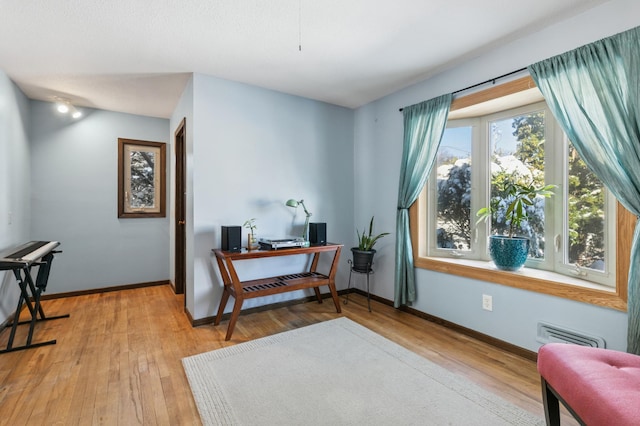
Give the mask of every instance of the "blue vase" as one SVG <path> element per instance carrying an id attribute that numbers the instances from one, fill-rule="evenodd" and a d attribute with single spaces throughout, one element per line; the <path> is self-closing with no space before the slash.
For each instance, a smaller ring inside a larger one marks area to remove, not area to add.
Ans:
<path id="1" fill-rule="evenodd" d="M 498 269 L 508 271 L 515 271 L 520 269 L 526 261 L 528 256 L 530 243 L 529 239 L 522 237 L 490 236 L 489 243 L 489 249 L 490 255 L 495 264 Z"/>

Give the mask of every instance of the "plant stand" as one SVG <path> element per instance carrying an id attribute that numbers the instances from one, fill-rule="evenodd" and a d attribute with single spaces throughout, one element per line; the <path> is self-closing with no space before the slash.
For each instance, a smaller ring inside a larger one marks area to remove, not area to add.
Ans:
<path id="1" fill-rule="evenodd" d="M 371 263 L 368 263 L 366 270 L 361 270 L 353 268 L 353 263 L 351 259 L 346 260 L 350 266 L 350 271 L 347 291 L 346 298 L 344 302 L 345 306 L 348 302 L 349 296 L 349 291 L 351 284 L 352 273 L 366 274 L 367 288 L 367 297 L 368 309 L 371 313 L 370 298 L 370 292 L 369 275 L 375 273 L 371 267 Z"/>

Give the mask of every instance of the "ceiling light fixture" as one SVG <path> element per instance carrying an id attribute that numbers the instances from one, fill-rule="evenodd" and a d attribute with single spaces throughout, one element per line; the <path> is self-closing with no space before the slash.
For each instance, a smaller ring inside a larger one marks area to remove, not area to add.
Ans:
<path id="1" fill-rule="evenodd" d="M 67 103 L 58 103 L 57 108 L 58 112 L 62 113 L 66 113 L 69 112 L 69 107 Z"/>
<path id="2" fill-rule="evenodd" d="M 77 119 L 82 116 L 82 112 L 80 111 L 73 105 L 67 100 L 63 99 L 57 99 L 56 103 L 56 107 L 57 111 L 63 114 L 71 113 L 72 118 Z"/>

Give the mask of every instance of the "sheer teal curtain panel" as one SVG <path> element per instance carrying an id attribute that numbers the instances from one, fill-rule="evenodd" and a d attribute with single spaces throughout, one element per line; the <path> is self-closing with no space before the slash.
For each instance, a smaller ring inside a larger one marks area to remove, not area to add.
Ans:
<path id="1" fill-rule="evenodd" d="M 403 109 L 404 127 L 403 150 L 400 173 L 396 230 L 396 258 L 394 307 L 398 307 L 412 303 L 416 298 L 415 276 L 408 210 L 420 193 L 433 166 L 440 142 L 445 129 L 452 98 L 452 94 L 447 94 Z"/>
<path id="2" fill-rule="evenodd" d="M 633 29 L 596 42 L 532 65 L 528 68 L 556 118 L 585 162 L 623 205 L 636 216 L 640 215 L 640 83 L 640 26 Z M 628 289 L 628 352 L 640 355 L 640 220 L 636 227 L 632 244 Z"/>

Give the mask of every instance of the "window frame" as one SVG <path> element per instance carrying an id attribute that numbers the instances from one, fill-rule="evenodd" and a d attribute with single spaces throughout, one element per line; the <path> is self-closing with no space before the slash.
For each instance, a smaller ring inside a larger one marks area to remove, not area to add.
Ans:
<path id="1" fill-rule="evenodd" d="M 611 287 L 611 285 L 604 284 L 607 280 L 609 275 L 613 273 L 617 274 L 615 267 L 617 260 L 618 251 L 615 244 L 612 244 L 609 238 L 605 238 L 606 266 L 604 271 L 599 271 L 570 264 L 568 257 L 569 236 L 568 234 L 569 228 L 567 215 L 570 189 L 568 180 L 569 174 L 566 169 L 568 166 L 568 156 L 569 140 L 567 135 L 560 129 L 558 129 L 564 139 L 563 144 L 559 144 L 555 147 L 554 156 L 563 159 L 559 167 L 564 169 L 560 171 L 557 169 L 553 171 L 563 179 L 559 189 L 560 198 L 556 197 L 555 202 L 564 204 L 563 209 L 556 209 L 554 220 L 558 223 L 562 223 L 561 245 L 565 248 L 561 255 L 556 255 L 554 269 L 568 275 L 569 271 L 576 271 L 580 276 L 589 277 L 587 281 L 604 283 L 603 285 Z M 617 237 L 616 224 L 618 220 L 617 212 L 622 206 L 615 199 L 612 193 L 605 188 L 604 204 L 605 210 L 605 217 L 614 218 L 606 221 L 607 226 L 606 233 L 609 234 L 616 233 Z"/>
<path id="2" fill-rule="evenodd" d="M 118 197 L 117 206 L 118 218 L 162 218 L 166 217 L 166 143 L 122 138 L 118 138 Z M 153 182 L 147 186 L 153 193 L 155 202 L 153 206 L 148 206 L 136 207 L 131 205 L 131 192 L 133 168 L 130 160 L 132 152 L 142 152 L 150 154 L 155 158 L 155 166 L 153 170 Z"/>
<path id="3" fill-rule="evenodd" d="M 427 242 L 427 254 L 437 257 L 468 258 L 478 258 L 480 254 L 477 244 L 471 244 L 470 250 L 456 250 L 437 248 L 437 236 L 431 235 Z M 474 158 L 482 157 L 478 147 L 473 142 L 478 139 L 480 130 L 480 120 L 476 118 L 463 118 L 455 121 L 454 125 L 447 125 L 447 128 L 458 128 L 471 127 L 471 161 L 473 165 Z M 436 206 L 438 202 L 438 196 L 437 189 L 429 182 L 437 177 L 437 163 L 435 163 L 425 186 L 428 202 Z M 482 167 L 472 166 L 471 171 L 472 181 L 478 181 L 483 171 Z M 431 215 L 428 214 L 426 218 L 428 229 L 435 229 L 437 220 L 437 214 Z M 475 211 L 479 208 L 480 202 L 472 199 L 471 204 L 471 212 Z M 473 216 L 469 219 L 473 222 Z M 485 194 L 480 194 L 481 198 Z"/>
<path id="4" fill-rule="evenodd" d="M 427 211 L 427 184 L 418 199 L 410 208 L 410 225 L 415 267 L 494 283 L 596 305 L 627 312 L 627 287 L 631 245 L 637 218 L 618 202 L 616 212 L 616 236 L 615 259 L 616 283 L 614 288 L 564 276 L 558 273 L 528 268 L 524 271 L 511 272 L 498 270 L 489 266 L 488 261 L 468 261 L 456 259 L 433 257 L 427 255 L 426 219 Z M 453 100 L 450 111 L 453 111 L 535 87 L 533 80 L 529 75 L 500 85 Z"/>

